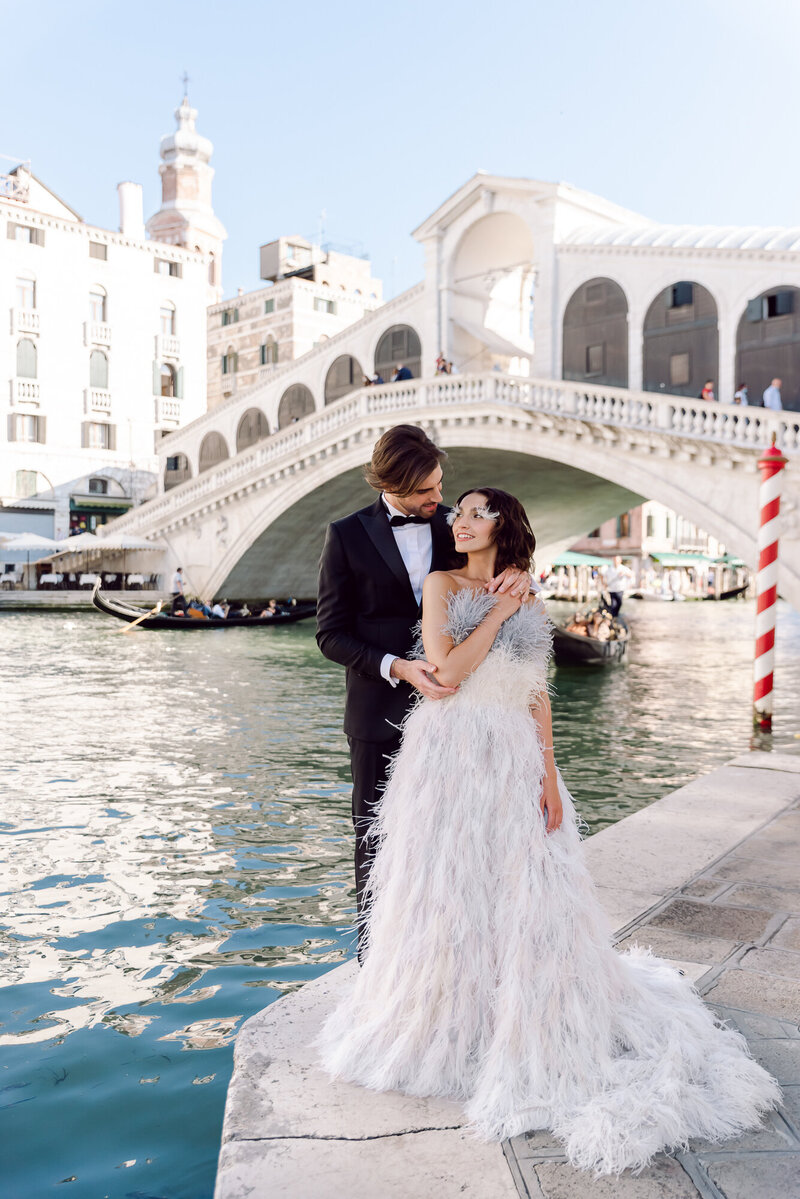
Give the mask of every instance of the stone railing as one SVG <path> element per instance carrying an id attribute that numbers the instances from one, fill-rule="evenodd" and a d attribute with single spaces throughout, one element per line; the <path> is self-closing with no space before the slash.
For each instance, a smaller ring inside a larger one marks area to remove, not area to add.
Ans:
<path id="1" fill-rule="evenodd" d="M 577 425 L 636 430 L 712 447 L 713 443 L 745 449 L 767 448 L 774 434 L 777 446 L 790 455 L 800 450 L 800 413 L 767 411 L 759 408 L 731 406 L 681 397 L 605 387 L 593 387 L 562 381 L 516 378 L 493 373 L 478 375 L 446 376 L 359 389 L 321 411 L 308 416 L 114 521 L 114 528 L 154 528 L 180 512 L 189 513 L 215 495 L 254 481 L 281 462 L 291 472 L 296 461 L 315 453 L 328 454 L 331 436 L 357 432 L 360 421 L 375 417 L 400 418 L 413 409 L 416 419 L 427 422 L 458 408 L 519 409 L 521 413 L 539 413 Z"/>
<path id="2" fill-rule="evenodd" d="M 17 378 L 11 381 L 11 403 L 12 407 L 20 404 L 32 404 L 38 406 L 40 399 L 40 385 L 37 381 Z"/>
<path id="3" fill-rule="evenodd" d="M 156 357 L 158 361 L 168 358 L 176 359 L 180 358 L 180 340 L 176 335 L 162 334 L 157 335 L 156 346 Z"/>
<path id="4" fill-rule="evenodd" d="M 112 399 L 110 391 L 103 389 L 90 388 L 85 390 L 84 395 L 84 410 L 86 414 L 97 413 L 110 414 L 112 410 Z"/>
<path id="5" fill-rule="evenodd" d="M 13 319 L 14 331 L 20 333 L 31 333 L 38 334 L 40 329 L 40 317 L 38 312 L 34 309 L 17 308 L 13 313 Z"/>
<path id="6" fill-rule="evenodd" d="M 110 347 L 111 343 L 111 328 L 109 324 L 101 322 L 85 322 L 84 327 L 84 338 L 86 346 L 99 345 Z"/>
<path id="7" fill-rule="evenodd" d="M 181 410 L 181 401 L 174 397 L 155 397 L 155 422 L 157 426 L 167 423 L 172 423 L 177 424 L 180 422 Z"/>

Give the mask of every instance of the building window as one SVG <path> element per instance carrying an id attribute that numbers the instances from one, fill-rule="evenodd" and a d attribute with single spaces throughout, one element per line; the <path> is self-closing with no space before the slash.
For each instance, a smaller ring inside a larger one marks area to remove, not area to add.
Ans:
<path id="1" fill-rule="evenodd" d="M 93 477 L 89 479 L 88 490 L 90 494 L 97 494 L 104 495 L 108 494 L 108 480 L 104 478 Z"/>
<path id="2" fill-rule="evenodd" d="M 275 303 L 274 299 L 267 299 L 264 303 L 264 314 L 269 314 L 274 312 L 275 308 Z"/>
<path id="3" fill-rule="evenodd" d="M 154 269 L 155 273 L 176 277 L 181 277 L 182 273 L 182 269 L 179 263 L 161 258 L 154 259 Z"/>
<path id="4" fill-rule="evenodd" d="M 626 512 L 617 517 L 617 524 L 616 533 L 617 539 L 626 538 L 630 536 L 630 514 Z"/>
<path id="5" fill-rule="evenodd" d="M 33 470 L 16 470 L 16 498 L 29 498 L 36 494 L 37 486 L 37 471 Z"/>
<path id="6" fill-rule="evenodd" d="M 39 443 L 44 441 L 44 418 L 35 415 L 25 414 L 16 414 L 13 419 L 14 424 L 13 433 L 13 440 L 20 442 Z"/>
<path id="7" fill-rule="evenodd" d="M 693 284 L 690 282 L 679 282 L 671 287 L 669 307 L 673 309 L 693 305 Z"/>
<path id="8" fill-rule="evenodd" d="M 16 298 L 17 308 L 27 310 L 35 309 L 36 305 L 35 284 L 35 280 L 28 278 L 18 278 L 16 282 Z"/>
<path id="9" fill-rule="evenodd" d="M 237 373 L 238 367 L 238 355 L 233 346 L 229 346 L 226 353 L 222 357 L 222 374 L 224 375 Z"/>
<path id="10" fill-rule="evenodd" d="M 35 228 L 9 221 L 7 225 L 7 234 L 8 238 L 21 243 L 44 246 L 44 230 L 39 228 Z"/>
<path id="11" fill-rule="evenodd" d="M 16 369 L 17 377 L 24 378 L 37 378 L 37 351 L 35 343 L 31 340 L 26 338 L 19 341 L 17 345 L 16 358 Z"/>
<path id="12" fill-rule="evenodd" d="M 90 318 L 93 323 L 105 323 L 107 318 L 106 297 L 105 291 L 101 288 L 97 287 L 90 292 Z"/>
<path id="13" fill-rule="evenodd" d="M 604 374 L 604 344 L 600 344 L 590 345 L 586 347 L 586 377 L 597 376 Z"/>
<path id="14" fill-rule="evenodd" d="M 690 368 L 690 354 L 687 352 L 684 353 L 672 354 L 669 361 L 670 386 L 686 386 L 689 384 L 691 375 Z"/>
<path id="15" fill-rule="evenodd" d="M 671 517 L 666 515 L 665 520 L 665 534 L 666 538 L 671 538 L 672 527 Z"/>
<path id="16" fill-rule="evenodd" d="M 160 307 L 160 330 L 162 335 L 171 336 L 175 336 L 175 306 L 168 302 Z"/>
<path id="17" fill-rule="evenodd" d="M 260 362 L 261 366 L 275 364 L 278 362 L 278 346 L 274 339 L 270 338 L 260 346 Z"/>
<path id="18" fill-rule="evenodd" d="M 591 531 L 587 536 L 591 539 L 598 539 L 601 535 L 601 531 L 599 527 Z"/>
<path id="19" fill-rule="evenodd" d="M 794 295 L 792 291 L 780 291 L 773 294 L 766 296 L 764 300 L 764 317 L 768 319 L 791 314 L 794 308 Z"/>
<path id="20" fill-rule="evenodd" d="M 646 536 L 651 539 L 655 534 L 655 520 L 653 514 L 648 514 L 646 518 Z"/>
<path id="21" fill-rule="evenodd" d="M 316 297 L 314 300 L 314 310 L 318 312 L 323 312 L 329 314 L 335 315 L 337 310 L 336 301 Z"/>
<path id="22" fill-rule="evenodd" d="M 106 244 L 93 241 L 89 241 L 89 256 L 95 259 L 106 261 L 107 259 L 107 246 Z"/>
<path id="23" fill-rule="evenodd" d="M 172 367 L 167 364 L 162 364 L 160 368 L 160 393 L 162 397 L 173 398 L 176 396 L 176 376 Z"/>
<path id="24" fill-rule="evenodd" d="M 106 449 L 110 448 L 110 426 L 106 424 L 97 422 L 87 422 L 86 432 L 87 436 L 86 441 L 88 448 L 99 449 Z"/>
<path id="25" fill-rule="evenodd" d="M 108 390 L 108 359 L 106 354 L 100 350 L 93 350 L 90 355 L 90 387 L 94 389 L 104 390 Z"/>
<path id="26" fill-rule="evenodd" d="M 234 309 L 223 310 L 221 314 L 221 323 L 223 327 L 239 322 L 239 312 L 238 307 Z"/>

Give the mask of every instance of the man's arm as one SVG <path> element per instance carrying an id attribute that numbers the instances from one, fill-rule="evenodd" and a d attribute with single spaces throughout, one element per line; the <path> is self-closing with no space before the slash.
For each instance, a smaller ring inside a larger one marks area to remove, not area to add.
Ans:
<path id="1" fill-rule="evenodd" d="M 353 635 L 351 630 L 357 597 L 357 586 L 342 546 L 341 537 L 334 525 L 329 525 L 320 561 L 317 606 L 317 643 L 324 656 L 330 660 L 374 679 L 381 679 L 381 663 L 385 653 L 381 649 L 367 644 Z"/>

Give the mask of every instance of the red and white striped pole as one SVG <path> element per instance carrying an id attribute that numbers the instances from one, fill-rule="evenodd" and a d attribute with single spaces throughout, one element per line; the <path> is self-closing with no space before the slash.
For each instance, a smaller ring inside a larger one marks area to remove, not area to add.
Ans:
<path id="1" fill-rule="evenodd" d="M 777 448 L 774 433 L 771 446 L 765 450 L 757 465 L 762 474 L 759 491 L 760 523 L 758 538 L 758 564 L 756 578 L 757 615 L 754 678 L 754 725 L 764 731 L 771 731 L 772 722 L 774 654 L 778 569 L 778 520 L 780 508 L 781 473 L 788 461 Z"/>

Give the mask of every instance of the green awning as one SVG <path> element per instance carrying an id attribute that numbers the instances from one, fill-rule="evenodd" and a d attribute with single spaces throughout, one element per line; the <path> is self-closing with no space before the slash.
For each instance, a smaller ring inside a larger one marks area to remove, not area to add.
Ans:
<path id="1" fill-rule="evenodd" d="M 714 559 L 706 555 L 700 554 L 650 551 L 649 556 L 664 566 L 673 567 L 679 567 L 714 564 Z"/>
<path id="2" fill-rule="evenodd" d="M 116 500 L 105 496 L 70 498 L 70 512 L 77 512 L 88 510 L 94 512 L 103 511 L 109 513 L 119 513 L 128 511 L 132 506 L 132 501 L 123 499 Z"/>
<path id="3" fill-rule="evenodd" d="M 590 555 L 572 551 L 565 551 L 558 556 L 553 562 L 553 566 L 608 566 L 611 562 L 611 558 Z"/>

